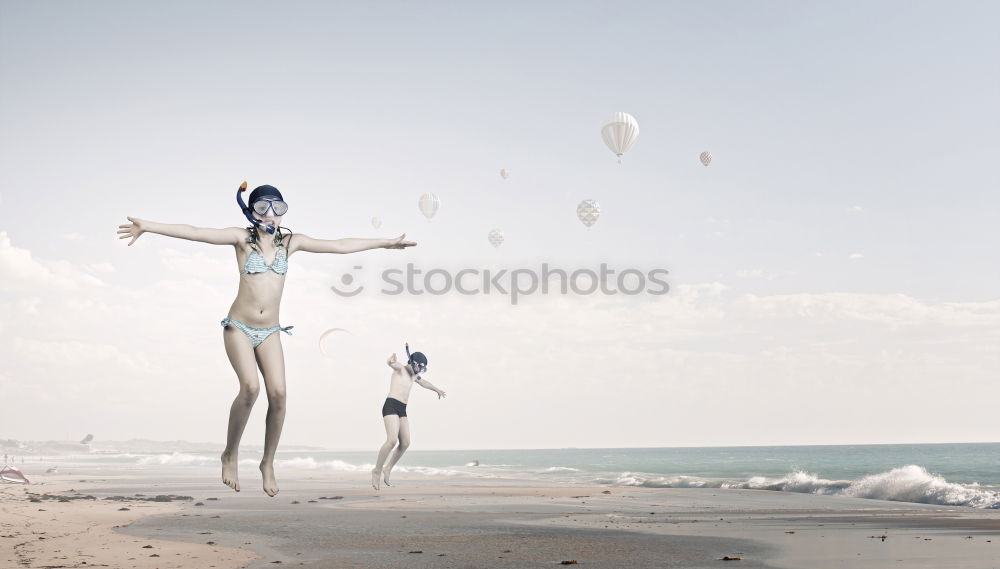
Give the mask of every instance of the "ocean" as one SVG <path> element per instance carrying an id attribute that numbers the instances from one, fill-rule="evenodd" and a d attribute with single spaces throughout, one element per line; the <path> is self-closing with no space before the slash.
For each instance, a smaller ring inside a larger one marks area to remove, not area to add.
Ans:
<path id="1" fill-rule="evenodd" d="M 621 486 L 734 488 L 760 489 L 981 508 L 1000 508 L 1000 443 L 967 443 L 959 444 L 930 444 L 655 448 L 408 451 L 395 470 L 400 474 L 522 480 L 527 483 Z M 137 452 L 132 444 L 127 452 L 108 445 L 92 445 L 87 453 L 27 454 L 25 466 L 93 465 L 104 468 L 112 466 L 133 470 L 216 467 L 220 450 L 191 450 L 178 443 L 167 453 L 160 442 L 155 451 Z M 376 450 L 345 452 L 308 448 L 279 450 L 275 463 L 280 476 L 281 469 L 330 472 L 371 470 Z M 241 464 L 255 465 L 260 459 L 260 451 L 242 449 Z"/>

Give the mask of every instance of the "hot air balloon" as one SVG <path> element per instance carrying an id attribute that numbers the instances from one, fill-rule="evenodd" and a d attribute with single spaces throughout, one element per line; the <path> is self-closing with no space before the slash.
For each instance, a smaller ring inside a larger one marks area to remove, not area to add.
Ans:
<path id="1" fill-rule="evenodd" d="M 501 229 L 495 228 L 489 232 L 488 237 L 489 242 L 494 246 L 492 247 L 498 248 L 503 243 L 504 239 L 504 235 Z"/>
<path id="2" fill-rule="evenodd" d="M 702 164 L 707 167 L 711 162 L 713 157 L 711 153 L 707 151 L 700 153 L 699 158 Z"/>
<path id="3" fill-rule="evenodd" d="M 337 331 L 344 332 L 351 334 L 348 330 L 341 328 L 331 328 L 324 332 L 319 338 L 319 347 L 322 353 L 328 357 L 332 357 L 325 349 L 323 345 L 324 339 L 329 335 Z"/>
<path id="4" fill-rule="evenodd" d="M 577 207 L 577 216 L 579 219 L 588 229 L 596 223 L 601 213 L 600 204 L 595 200 L 583 200 Z"/>
<path id="5" fill-rule="evenodd" d="M 621 158 L 635 143 L 638 137 L 639 131 L 637 122 L 633 116 L 623 112 L 615 112 L 605 123 L 601 130 L 602 137 L 607 147 L 619 157 L 618 163 L 621 163 Z"/>
<path id="6" fill-rule="evenodd" d="M 440 207 L 440 200 L 434 194 L 426 193 L 421 195 L 418 202 L 418 206 L 422 214 L 430 221 L 431 219 L 437 212 Z"/>
<path id="7" fill-rule="evenodd" d="M 380 228 L 382 224 L 382 221 L 380 217 L 376 216 L 371 218 L 371 222 L 372 226 L 376 229 Z"/>
<path id="8" fill-rule="evenodd" d="M 505 180 L 507 179 L 509 175 L 509 171 L 505 168 L 504 168 L 500 170 L 500 176 Z"/>

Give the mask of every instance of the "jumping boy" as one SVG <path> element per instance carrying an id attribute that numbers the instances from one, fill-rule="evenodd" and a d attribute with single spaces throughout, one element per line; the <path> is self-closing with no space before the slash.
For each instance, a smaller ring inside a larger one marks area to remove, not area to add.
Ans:
<path id="1" fill-rule="evenodd" d="M 389 481 L 390 472 L 410 444 L 410 432 L 406 409 L 408 399 L 414 380 L 423 387 L 437 393 L 439 399 L 445 397 L 445 392 L 420 376 L 427 368 L 427 358 L 422 352 L 411 353 L 407 342 L 406 349 L 408 360 L 406 365 L 398 363 L 395 352 L 388 358 L 387 363 L 393 370 L 390 380 L 390 389 L 382 410 L 386 434 L 386 441 L 380 448 L 376 464 L 372 471 L 372 484 L 375 491 L 380 489 L 380 474 L 386 486 L 390 486 Z M 394 446 L 396 449 L 383 474 L 383 466 Z"/>

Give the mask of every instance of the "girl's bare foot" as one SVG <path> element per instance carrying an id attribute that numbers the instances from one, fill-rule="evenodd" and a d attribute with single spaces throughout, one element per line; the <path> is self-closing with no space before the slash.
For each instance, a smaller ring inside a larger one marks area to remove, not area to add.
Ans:
<path id="1" fill-rule="evenodd" d="M 234 455 L 231 456 L 224 452 L 221 457 L 222 465 L 222 479 L 223 483 L 232 488 L 238 492 L 240 491 L 238 477 L 238 458 Z"/>
<path id="2" fill-rule="evenodd" d="M 263 489 L 266 494 L 271 497 L 275 496 L 279 491 L 274 474 L 273 463 L 264 461 L 266 462 L 261 462 L 260 467 L 263 479 Z"/>
<path id="3" fill-rule="evenodd" d="M 372 472 L 372 486 L 376 491 L 380 490 L 379 483 L 380 474 L 377 470 L 373 469 Z"/>
<path id="4" fill-rule="evenodd" d="M 387 469 L 384 473 L 383 477 L 383 481 L 384 483 L 387 487 L 391 486 L 391 485 L 389 481 L 389 477 L 391 470 Z"/>

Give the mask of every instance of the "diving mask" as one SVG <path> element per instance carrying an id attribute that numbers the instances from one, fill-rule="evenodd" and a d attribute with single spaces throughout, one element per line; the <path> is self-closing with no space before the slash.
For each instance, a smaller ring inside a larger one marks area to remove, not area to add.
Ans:
<path id="1" fill-rule="evenodd" d="M 281 216 L 288 212 L 288 204 L 282 200 L 272 199 L 262 199 L 252 203 L 252 209 L 260 216 L 266 216 L 269 210 L 276 216 Z"/>

